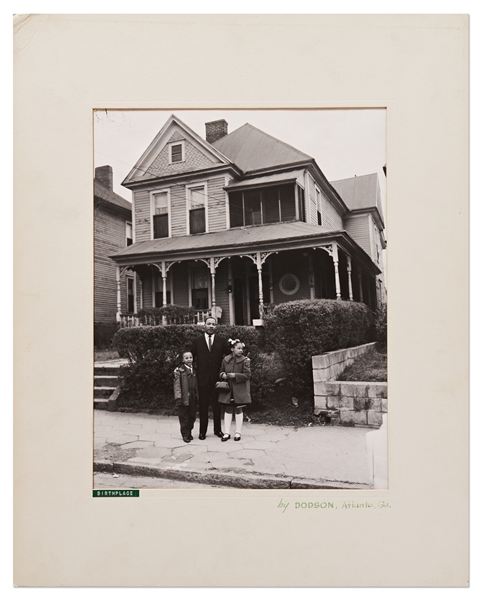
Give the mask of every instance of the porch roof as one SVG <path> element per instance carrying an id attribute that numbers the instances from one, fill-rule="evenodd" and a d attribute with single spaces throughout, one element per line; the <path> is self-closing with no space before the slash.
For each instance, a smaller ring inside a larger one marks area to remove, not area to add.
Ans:
<path id="1" fill-rule="evenodd" d="M 320 226 L 297 221 L 285 223 L 279 223 L 236 228 L 210 233 L 162 238 L 136 243 L 132 245 L 115 255 L 111 256 L 116 262 L 122 265 L 137 265 L 149 263 L 158 260 L 188 260 L 192 258 L 211 256 L 222 254 L 229 256 L 241 255 L 246 252 L 265 251 L 272 251 L 307 248 L 321 244 L 327 244 L 336 240 L 343 241 L 343 246 L 353 251 L 376 273 L 380 271 L 364 251 L 342 230 L 333 230 Z"/>
<path id="2" fill-rule="evenodd" d="M 292 170 L 287 172 L 261 176 L 229 184 L 225 189 L 229 190 L 245 188 L 258 185 L 268 185 L 283 182 L 294 181 L 303 175 L 304 171 L 302 168 L 297 170 Z"/>

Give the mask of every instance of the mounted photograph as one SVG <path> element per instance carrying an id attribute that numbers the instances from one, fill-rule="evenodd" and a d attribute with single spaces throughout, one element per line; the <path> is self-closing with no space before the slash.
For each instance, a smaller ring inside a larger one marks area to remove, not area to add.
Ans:
<path id="1" fill-rule="evenodd" d="M 110 490 L 218 488 L 270 489 L 388 489 L 387 298 L 386 265 L 386 112 L 385 108 L 261 110 L 128 110 L 101 108 L 93 111 L 94 299 L 93 490 Z"/>

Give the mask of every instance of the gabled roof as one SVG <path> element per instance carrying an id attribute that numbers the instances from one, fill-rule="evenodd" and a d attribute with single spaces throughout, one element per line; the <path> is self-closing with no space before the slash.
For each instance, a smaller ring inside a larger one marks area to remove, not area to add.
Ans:
<path id="1" fill-rule="evenodd" d="M 213 143 L 212 146 L 218 150 L 245 173 L 275 167 L 313 160 L 310 156 L 247 123 L 234 131 Z"/>
<path id="2" fill-rule="evenodd" d="M 158 177 L 163 175 L 150 170 L 151 166 L 161 151 L 168 143 L 171 136 L 177 132 L 187 139 L 208 156 L 212 157 L 213 161 L 213 167 L 216 163 L 220 166 L 230 165 L 230 161 L 218 150 L 203 139 L 175 115 L 171 116 L 136 163 L 124 180 L 121 185 L 127 185 L 140 180 L 145 180 Z"/>
<path id="3" fill-rule="evenodd" d="M 383 214 L 380 190 L 377 173 L 369 174 L 330 182 L 350 210 L 369 210 L 374 208 L 378 210 L 383 225 Z"/>
<path id="4" fill-rule="evenodd" d="M 132 211 L 132 203 L 125 199 L 121 196 L 116 193 L 111 189 L 96 179 L 94 179 L 94 197 L 97 198 L 114 206 L 125 210 L 131 213 Z"/>

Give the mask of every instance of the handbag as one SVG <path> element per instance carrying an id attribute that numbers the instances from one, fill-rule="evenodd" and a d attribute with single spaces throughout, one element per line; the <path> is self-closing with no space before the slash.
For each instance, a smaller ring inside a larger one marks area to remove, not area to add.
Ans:
<path id="1" fill-rule="evenodd" d="M 216 381 L 215 388 L 218 389 L 225 390 L 229 390 L 229 383 L 226 381 L 218 381 L 217 383 Z"/>

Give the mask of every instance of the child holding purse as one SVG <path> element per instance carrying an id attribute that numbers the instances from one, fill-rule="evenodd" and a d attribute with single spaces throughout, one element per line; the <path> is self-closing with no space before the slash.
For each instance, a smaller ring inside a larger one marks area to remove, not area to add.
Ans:
<path id="1" fill-rule="evenodd" d="M 230 339 L 232 354 L 225 357 L 222 363 L 220 373 L 220 380 L 228 384 L 227 389 L 219 388 L 219 393 L 218 402 L 224 406 L 224 434 L 220 441 L 225 442 L 231 438 L 230 433 L 233 413 L 234 411 L 236 429 L 234 437 L 234 441 L 241 441 L 241 432 L 244 415 L 243 414 L 243 409 L 247 404 L 251 403 L 250 388 L 251 371 L 250 366 L 250 359 L 243 355 L 245 346 L 238 338 L 234 340 Z"/>

